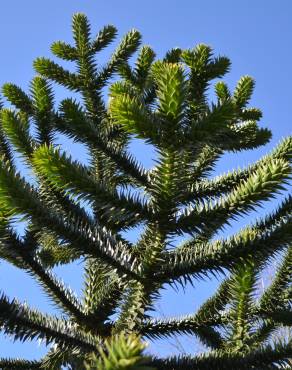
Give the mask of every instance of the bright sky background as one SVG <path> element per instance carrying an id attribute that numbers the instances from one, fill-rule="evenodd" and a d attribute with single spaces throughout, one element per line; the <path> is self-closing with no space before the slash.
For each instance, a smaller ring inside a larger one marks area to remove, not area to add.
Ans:
<path id="1" fill-rule="evenodd" d="M 219 172 L 252 162 L 271 149 L 283 137 L 291 134 L 291 106 L 292 98 L 291 79 L 292 33 L 291 28 L 292 4 L 290 0 L 275 1 L 271 0 L 247 0 L 243 1 L 225 0 L 179 0 L 154 0 L 142 1 L 124 0 L 76 1 L 52 0 L 48 1 L 30 0 L 2 0 L 0 18 L 1 51 L 0 64 L 0 86 L 5 82 L 13 82 L 26 89 L 30 80 L 33 76 L 32 61 L 39 56 L 50 56 L 49 46 L 53 41 L 60 40 L 71 41 L 71 15 L 76 12 L 86 12 L 91 22 L 94 35 L 104 25 L 113 24 L 118 28 L 120 37 L 131 28 L 136 28 L 143 34 L 143 42 L 152 46 L 158 55 L 162 56 L 169 49 L 176 46 L 188 48 L 200 43 L 210 44 L 215 50 L 215 54 L 225 54 L 232 60 L 232 69 L 225 80 L 233 87 L 240 76 L 247 74 L 253 76 L 256 81 L 256 89 L 251 104 L 263 110 L 264 115 L 262 124 L 272 130 L 274 135 L 270 144 L 251 153 L 247 152 L 234 156 L 229 156 L 220 161 L 218 168 Z M 34 281 L 29 277 L 4 263 L 0 263 L 0 288 L 10 297 L 16 297 L 46 312 L 57 312 Z M 180 294 L 178 298 L 174 292 L 167 290 L 160 305 L 163 313 L 174 315 L 190 313 L 216 288 L 216 282 L 208 282 L 201 283 L 197 282 L 195 290 L 188 288 L 185 294 Z M 38 358 L 44 353 L 44 348 L 34 343 L 28 344 L 12 343 L 6 338 L 0 337 L 0 356 Z M 80 265 L 56 271 L 74 288 L 80 291 L 81 286 Z M 175 351 L 175 343 L 170 344 L 159 343 L 152 349 L 156 353 L 164 354 Z M 143 147 L 136 145 L 135 150 L 138 157 L 145 165 L 149 165 L 149 151 L 145 152 Z M 81 157 L 85 154 L 78 148 L 73 148 L 66 142 L 65 146 L 75 156 Z M 184 339 L 182 343 L 186 351 L 193 351 L 194 343 Z M 63 89 L 58 89 L 58 98 L 65 97 Z M 101 62 L 106 60 L 108 51 L 99 57 Z M 248 221 L 242 219 L 238 226 L 234 226 L 234 230 Z"/>

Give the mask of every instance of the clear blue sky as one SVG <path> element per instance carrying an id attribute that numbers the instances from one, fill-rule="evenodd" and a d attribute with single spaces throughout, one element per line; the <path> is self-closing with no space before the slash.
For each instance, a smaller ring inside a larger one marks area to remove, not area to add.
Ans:
<path id="1" fill-rule="evenodd" d="M 5 82 L 12 82 L 26 88 L 33 75 L 32 60 L 38 56 L 50 56 L 49 45 L 56 40 L 71 41 L 70 23 L 72 14 L 76 12 L 85 12 L 91 21 L 94 33 L 107 24 L 113 24 L 118 28 L 120 36 L 132 28 L 137 28 L 143 35 L 144 43 L 151 45 L 160 57 L 170 48 L 176 46 L 188 48 L 202 42 L 210 45 L 215 49 L 215 53 L 228 55 L 232 61 L 232 69 L 226 79 L 232 88 L 241 75 L 248 74 L 256 78 L 256 88 L 252 104 L 261 108 L 264 114 L 262 124 L 270 128 L 274 134 L 272 142 L 264 148 L 258 150 L 224 158 L 219 165 L 218 172 L 249 163 L 268 151 L 283 137 L 291 134 L 291 124 L 292 120 L 290 110 L 292 100 L 291 77 L 292 39 L 291 21 L 292 15 L 292 2 L 288 0 L 277 1 L 271 0 L 247 0 L 243 1 L 225 0 L 179 0 L 159 0 L 137 1 L 127 0 L 85 1 L 51 0 L 44 1 L 36 0 L 3 0 L 1 4 L 0 23 L 1 47 L 0 70 L 0 86 Z M 56 312 L 37 285 L 29 277 L 4 263 L 0 264 L 0 289 L 5 291 L 11 298 L 15 296 L 46 312 Z M 174 315 L 193 312 L 200 302 L 214 290 L 216 283 L 197 284 L 196 290 L 187 289 L 187 294 L 180 294 L 178 300 L 173 292 L 167 290 L 161 303 L 162 313 Z M 0 337 L 0 356 L 15 356 L 31 358 L 39 358 L 44 352 L 44 348 L 35 344 L 13 344 L 6 338 Z M 81 267 L 61 269 L 57 271 L 74 288 L 80 291 Z M 157 353 L 164 353 L 175 348 L 159 342 L 153 350 Z M 147 165 L 150 161 L 140 146 L 137 157 Z M 192 350 L 194 346 L 190 341 L 184 340 L 183 344 L 186 350 Z M 75 148 L 72 154 L 80 157 L 79 148 Z M 64 91 L 58 89 L 58 97 L 63 97 Z M 108 55 L 104 53 L 101 62 Z M 241 220 L 240 225 L 247 221 Z"/>

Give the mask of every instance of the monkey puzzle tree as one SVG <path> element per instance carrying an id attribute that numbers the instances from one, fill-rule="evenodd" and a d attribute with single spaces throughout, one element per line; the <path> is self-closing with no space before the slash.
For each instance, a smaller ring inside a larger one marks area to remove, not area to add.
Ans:
<path id="1" fill-rule="evenodd" d="M 220 78 L 229 70 L 230 62 L 226 57 L 214 57 L 211 48 L 201 44 L 190 50 L 171 49 L 162 60 L 155 61 L 155 54 L 149 46 L 140 47 L 140 34 L 134 30 L 125 35 L 105 66 L 97 67 L 95 55 L 116 38 L 116 28 L 106 25 L 93 40 L 87 18 L 80 13 L 73 16 L 74 47 L 61 41 L 53 43 L 51 50 L 57 57 L 77 63 L 77 71 L 73 73 L 47 58 L 39 58 L 33 64 L 38 75 L 31 82 L 29 95 L 11 82 L 3 86 L 3 94 L 15 109 L 1 109 L 0 147 L 2 158 L 0 166 L 1 257 L 32 275 L 63 312 L 61 318 L 44 314 L 4 295 L 0 298 L 0 319 L 2 331 L 20 340 L 42 339 L 50 346 L 47 355 L 41 360 L 4 359 L 0 361 L 1 369 L 61 368 L 110 370 L 127 369 L 284 369 L 292 352 L 292 341 L 271 342 L 271 334 L 282 326 L 291 327 L 292 313 L 291 309 L 292 237 L 291 217 L 292 199 L 289 195 L 274 212 L 228 238 L 218 238 L 217 233 L 232 220 L 253 210 L 264 201 L 274 198 L 288 183 L 291 175 L 292 137 L 285 139 L 269 154 L 247 168 L 230 172 L 214 178 L 210 175 L 217 161 L 224 153 L 256 148 L 269 142 L 271 131 L 258 127 L 261 111 L 247 106 L 255 84 L 249 76 L 242 77 L 232 94 L 222 80 L 215 84 L 216 102 L 210 103 L 206 92 L 212 80 Z M 198 285 L 201 277 L 222 272 L 226 276 L 216 293 L 205 302 L 197 312 L 185 317 L 159 320 L 151 317 L 151 312 L 164 286 L 175 284 L 183 287 L 188 281 Z M 187 333 L 198 337 L 208 349 L 202 355 L 159 358 L 144 353 L 144 341 Z M 54 266 L 68 263 L 81 258 L 85 261 L 84 297 L 78 298 L 51 272 Z M 74 160 L 54 144 L 56 136 L 61 133 L 86 146 L 90 155 L 90 162 L 85 166 Z M 155 148 L 157 155 L 155 167 L 148 171 L 129 153 L 129 142 L 137 137 Z M 256 296 L 257 281 L 263 269 L 276 254 L 282 260 L 272 283 L 260 297 Z M 82 100 L 63 99 L 56 108 L 51 80 L 79 94 Z M 18 172 L 15 160 L 18 154 L 35 175 L 25 179 Z M 24 236 L 19 236 L 12 222 L 19 215 L 27 224 Z M 136 244 L 127 240 L 127 234 L 138 225 L 142 231 Z M 108 105 L 102 96 L 111 77 L 118 73 L 121 78 L 110 86 Z M 129 64 L 129 57 L 139 49 L 134 67 Z M 178 236 L 187 239 L 175 246 Z"/>

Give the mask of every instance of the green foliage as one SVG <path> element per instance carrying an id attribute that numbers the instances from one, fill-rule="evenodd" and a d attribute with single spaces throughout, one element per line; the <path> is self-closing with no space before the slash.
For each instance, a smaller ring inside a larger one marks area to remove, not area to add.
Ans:
<path id="1" fill-rule="evenodd" d="M 163 63 L 156 62 L 152 68 L 152 73 L 155 84 L 156 83 L 157 87 L 156 91 L 159 102 L 159 112 L 166 122 L 164 123 L 170 126 L 166 129 L 175 130 L 183 116 L 186 101 L 187 89 L 187 85 L 184 74 L 184 71 L 181 65 L 172 63 L 168 63 L 162 62 Z"/>
<path id="2" fill-rule="evenodd" d="M 2 129 L 13 146 L 23 155 L 28 157 L 32 154 L 34 145 L 34 141 L 31 137 L 29 133 L 29 122 L 27 117 L 25 114 L 13 112 L 12 110 L 6 109 L 1 110 L 1 117 Z"/>
<path id="3" fill-rule="evenodd" d="M 105 341 L 105 349 L 98 349 L 100 357 L 93 355 L 90 364 L 85 364 L 85 368 L 88 370 L 94 369 L 107 370 L 153 370 L 149 366 L 143 365 L 149 361 L 142 355 L 144 350 L 146 346 L 140 342 L 139 338 L 132 334 L 132 335 L 125 336 L 123 333 L 118 336 L 114 337 L 109 341 Z"/>
<path id="4" fill-rule="evenodd" d="M 114 213 L 115 209 L 122 218 L 124 225 L 133 224 L 142 220 L 146 217 L 151 215 L 147 208 L 138 198 L 136 199 L 110 191 L 106 183 L 94 180 L 86 168 L 83 167 L 76 162 L 73 162 L 63 154 L 62 155 L 52 147 L 42 146 L 35 151 L 32 161 L 34 168 L 39 175 L 47 179 L 51 187 L 63 191 L 67 194 L 86 200 L 98 202 L 99 209 L 102 209 L 108 222 L 110 218 L 115 218 Z M 127 212 L 130 218 L 132 213 L 133 221 L 126 220 L 127 216 L 122 214 Z M 100 218 L 103 216 L 100 213 Z"/>
<path id="5" fill-rule="evenodd" d="M 32 100 L 34 111 L 33 117 L 38 130 L 37 134 L 39 143 L 45 143 L 49 144 L 53 139 L 52 134 L 52 121 L 54 118 L 54 99 L 51 87 L 49 83 L 43 77 L 37 76 L 32 80 L 31 87 L 31 92 Z"/>
<path id="6" fill-rule="evenodd" d="M 46 58 L 38 58 L 33 64 L 38 75 L 31 81 L 29 94 L 10 82 L 4 85 L 1 92 L 14 108 L 0 108 L 0 257 L 29 274 L 38 282 L 51 301 L 63 312 L 61 318 L 45 315 L 3 295 L 0 299 L 0 324 L 2 332 L 22 341 L 39 339 L 51 346 L 45 357 L 36 361 L 17 359 L 0 359 L 0 369 L 92 369 L 105 370 L 270 369 L 289 368 L 291 353 L 291 340 L 273 341 L 273 336 L 281 328 L 292 329 L 292 292 L 291 287 L 292 265 L 292 196 L 287 196 L 275 211 L 226 238 L 219 238 L 217 233 L 238 218 L 248 214 L 285 191 L 291 180 L 292 137 L 286 138 L 270 153 L 248 167 L 212 177 L 217 160 L 226 153 L 256 148 L 267 143 L 271 137 L 271 131 L 260 126 L 261 110 L 249 106 L 255 80 L 248 76 L 241 77 L 233 93 L 221 79 L 230 69 L 230 60 L 223 56 L 216 57 L 209 46 L 201 44 L 189 50 L 171 49 L 162 60 L 156 60 L 155 52 L 148 46 L 141 46 L 141 34 L 133 29 L 123 37 L 105 65 L 98 65 L 95 57 L 117 37 L 117 30 L 112 25 L 106 26 L 93 38 L 87 16 L 77 13 L 72 19 L 73 45 L 59 41 L 52 43 L 51 50 L 55 56 L 74 63 L 76 71 L 67 70 L 56 62 Z M 213 274 L 225 278 L 218 289 L 195 313 L 179 318 L 159 319 L 152 313 L 164 287 L 168 285 L 184 288 L 187 281 L 194 285 Z M 145 352 L 144 340 L 163 339 L 182 334 L 196 336 L 205 347 L 205 351 L 195 356 L 157 358 Z M 53 267 L 81 259 L 85 262 L 83 293 L 80 299 L 51 272 Z M 129 151 L 130 142 L 136 137 L 153 146 L 157 157 L 152 169 L 146 170 Z M 73 159 L 54 143 L 60 133 L 87 147 L 88 160 L 85 165 Z M 271 284 L 261 295 L 257 288 L 261 274 L 275 256 L 280 263 Z M 67 98 L 55 104 L 53 82 L 80 94 L 82 101 Z M 31 174 L 31 178 L 21 177 L 14 160 L 20 155 Z M 15 218 L 26 220 L 27 227 L 22 238 L 14 229 Z M 127 234 L 138 225 L 142 230 L 136 243 L 130 243 Z M 109 88 L 109 101 L 104 101 L 105 88 L 113 76 L 116 80 Z M 215 102 L 209 100 L 208 90 L 214 84 Z M 187 235 L 187 239 L 177 246 L 174 240 Z M 133 64 L 130 58 L 137 51 L 137 57 Z"/>

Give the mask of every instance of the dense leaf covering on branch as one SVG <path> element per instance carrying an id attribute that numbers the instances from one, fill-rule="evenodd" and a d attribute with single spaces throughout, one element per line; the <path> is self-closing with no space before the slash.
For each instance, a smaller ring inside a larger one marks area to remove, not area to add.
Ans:
<path id="1" fill-rule="evenodd" d="M 0 257 L 34 277 L 49 297 L 64 312 L 61 318 L 46 315 L 2 294 L 0 300 L 0 322 L 2 332 L 22 341 L 37 339 L 43 340 L 49 347 L 46 357 L 34 361 L 6 358 L 0 359 L 0 369 L 61 369 L 63 365 L 70 369 L 127 370 L 226 369 L 271 369 L 288 368 L 292 352 L 291 340 L 273 341 L 273 334 L 281 327 L 292 328 L 292 297 L 291 288 L 292 266 L 292 197 L 288 195 L 274 212 L 246 227 L 228 238 L 217 238 L 218 232 L 230 223 L 283 192 L 291 179 L 292 137 L 285 138 L 272 152 L 246 168 L 232 171 L 212 178 L 211 174 L 218 159 L 226 153 L 256 148 L 267 143 L 271 137 L 270 130 L 259 127 L 260 109 L 248 106 L 254 87 L 254 80 L 248 76 L 241 77 L 233 93 L 221 79 L 215 84 L 216 102 L 210 102 L 206 95 L 212 80 L 221 78 L 230 70 L 230 60 L 224 56 L 216 57 L 209 46 L 201 44 L 189 50 L 172 49 L 159 61 L 150 46 L 141 46 L 141 35 L 133 29 L 123 37 L 105 66 L 97 66 L 96 55 L 115 39 L 117 30 L 111 25 L 105 27 L 93 38 L 87 16 L 77 13 L 73 18 L 74 46 L 60 41 L 53 43 L 51 50 L 56 57 L 76 63 L 76 71 L 67 70 L 56 62 L 46 58 L 35 59 L 34 67 L 38 75 L 32 80 L 28 94 L 12 83 L 5 84 L 1 91 L 13 108 L 0 108 Z M 194 313 L 179 318 L 159 319 L 150 316 L 163 286 L 175 284 L 184 286 L 188 281 L 199 285 L 199 278 L 220 272 L 226 275 L 216 293 Z M 145 352 L 145 340 L 171 337 L 179 334 L 194 335 L 205 345 L 206 351 L 196 356 L 157 358 Z M 85 261 L 83 298 L 79 299 L 51 272 L 54 266 L 69 263 L 81 258 Z M 129 151 L 130 141 L 137 138 L 153 146 L 157 154 L 155 166 L 147 171 Z M 86 146 L 90 159 L 86 165 L 74 160 L 54 143 L 60 133 Z M 256 294 L 258 281 L 263 270 L 275 255 L 281 262 L 271 284 L 260 296 Z M 80 94 L 82 102 L 69 98 L 55 104 L 53 82 Z M 19 155 L 34 175 L 29 179 L 21 176 L 14 159 Z M 20 237 L 12 226 L 16 216 L 27 221 L 24 237 Z M 132 243 L 124 236 L 138 225 L 142 230 L 137 243 Z M 103 101 L 104 89 L 114 75 L 120 77 L 110 85 L 108 102 Z M 175 238 L 186 235 L 188 239 L 175 247 Z M 128 60 L 135 52 L 139 52 L 134 65 Z"/>

